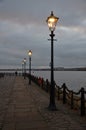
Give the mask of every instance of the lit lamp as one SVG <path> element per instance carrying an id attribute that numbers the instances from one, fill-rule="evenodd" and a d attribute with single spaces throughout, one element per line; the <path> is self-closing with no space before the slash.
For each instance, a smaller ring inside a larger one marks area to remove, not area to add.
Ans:
<path id="1" fill-rule="evenodd" d="M 24 58 L 24 80 L 26 77 L 26 58 Z"/>
<path id="2" fill-rule="evenodd" d="M 54 55 L 53 50 L 53 39 L 54 41 L 53 37 L 56 35 L 53 33 L 55 31 L 56 25 L 58 21 L 59 18 L 55 16 L 54 17 L 53 11 L 51 11 L 51 15 L 48 17 L 46 21 L 48 25 L 49 29 L 51 32 L 50 36 L 51 38 L 51 80 L 50 93 L 50 98 L 49 107 L 48 105 L 49 110 L 57 110 L 55 102 L 55 89 L 54 76 L 54 68 L 53 65 L 54 67 L 53 62 L 53 53 Z"/>
<path id="3" fill-rule="evenodd" d="M 31 83 L 31 62 L 32 50 L 30 50 L 28 51 L 29 61 L 29 86 Z"/>

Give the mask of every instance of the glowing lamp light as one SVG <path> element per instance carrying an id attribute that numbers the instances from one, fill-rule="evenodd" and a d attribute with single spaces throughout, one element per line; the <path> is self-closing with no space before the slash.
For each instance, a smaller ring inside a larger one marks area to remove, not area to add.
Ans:
<path id="1" fill-rule="evenodd" d="M 28 55 L 31 56 L 32 55 L 32 51 L 30 50 L 29 49 Z"/>
<path id="2" fill-rule="evenodd" d="M 54 31 L 56 27 L 56 25 L 59 19 L 58 17 L 54 16 L 53 11 L 51 11 L 51 15 L 48 17 L 46 21 L 48 25 L 50 31 Z"/>

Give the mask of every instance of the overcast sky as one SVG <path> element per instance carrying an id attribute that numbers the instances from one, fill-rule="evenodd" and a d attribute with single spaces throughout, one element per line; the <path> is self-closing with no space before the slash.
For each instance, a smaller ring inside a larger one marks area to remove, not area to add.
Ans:
<path id="1" fill-rule="evenodd" d="M 55 38 L 58 40 L 54 42 L 54 66 L 63 67 L 82 67 L 86 66 L 86 0 L 0 0 L 0 68 L 20 68 L 23 59 L 27 57 L 27 67 L 28 65 L 28 57 L 27 52 L 28 50 L 32 50 L 32 66 L 35 67 L 44 67 L 49 66 L 51 55 L 51 44 L 49 40 L 48 42 L 50 32 L 47 25 L 46 20 L 49 15 L 50 15 L 51 11 L 53 11 L 55 16 L 59 17 L 59 20 L 56 27 L 55 34 Z"/>

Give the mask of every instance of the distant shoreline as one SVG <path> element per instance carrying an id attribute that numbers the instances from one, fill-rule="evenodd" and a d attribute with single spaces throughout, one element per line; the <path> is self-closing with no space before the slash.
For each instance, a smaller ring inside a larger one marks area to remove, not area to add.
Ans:
<path id="1" fill-rule="evenodd" d="M 86 71 L 86 67 L 80 68 L 68 68 L 58 67 L 53 69 L 55 70 L 53 71 Z M 22 71 L 22 69 L 20 68 L 18 69 L 0 69 L 0 73 L 1 72 L 14 71 L 14 72 L 17 71 Z M 32 68 L 32 71 L 50 71 L 50 68 Z M 26 69 L 27 71 L 29 70 L 27 69 Z"/>

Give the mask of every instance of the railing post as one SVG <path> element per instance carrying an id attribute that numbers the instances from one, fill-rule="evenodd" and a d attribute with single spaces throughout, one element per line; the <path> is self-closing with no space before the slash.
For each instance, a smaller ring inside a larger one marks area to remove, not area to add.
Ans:
<path id="1" fill-rule="evenodd" d="M 84 96 L 85 91 L 84 88 L 81 88 L 81 116 L 84 116 L 85 114 L 85 94 Z"/>
<path id="2" fill-rule="evenodd" d="M 58 86 L 58 101 L 60 98 L 60 90 Z"/>
<path id="3" fill-rule="evenodd" d="M 46 81 L 46 92 L 49 92 L 49 82 L 47 78 Z"/>
<path id="4" fill-rule="evenodd" d="M 73 91 L 71 91 L 71 108 L 72 110 L 74 106 L 73 97 Z"/>
<path id="5" fill-rule="evenodd" d="M 43 89 L 44 88 L 43 83 L 44 83 L 44 79 L 42 77 L 41 81 L 41 85 Z"/>
<path id="6" fill-rule="evenodd" d="M 67 103 L 66 102 L 66 87 L 65 83 L 62 85 L 63 89 L 63 104 Z"/>

